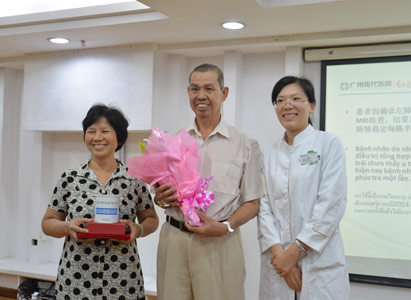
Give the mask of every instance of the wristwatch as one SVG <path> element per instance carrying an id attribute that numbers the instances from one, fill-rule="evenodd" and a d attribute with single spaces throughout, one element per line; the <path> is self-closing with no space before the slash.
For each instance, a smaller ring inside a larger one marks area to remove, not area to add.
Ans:
<path id="1" fill-rule="evenodd" d="M 231 227 L 229 222 L 228 221 L 224 221 L 223 223 L 222 221 L 222 224 L 226 225 L 228 230 L 230 233 L 234 232 L 234 228 L 233 230 L 232 227 Z"/>
<path id="2" fill-rule="evenodd" d="M 295 242 L 297 246 L 299 253 L 299 258 L 300 258 L 304 257 L 307 253 L 307 250 L 306 250 L 298 239 L 296 239 Z"/>

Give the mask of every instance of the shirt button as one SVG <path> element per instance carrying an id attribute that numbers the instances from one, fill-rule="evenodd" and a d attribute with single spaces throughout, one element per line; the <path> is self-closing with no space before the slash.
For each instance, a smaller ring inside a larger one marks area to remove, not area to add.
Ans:
<path id="1" fill-rule="evenodd" d="M 104 269 L 100 268 L 99 267 L 98 272 L 103 272 L 103 270 Z"/>
<path id="2" fill-rule="evenodd" d="M 108 193 L 104 190 L 102 190 L 101 192 L 102 194 L 106 194 Z"/>
<path id="3" fill-rule="evenodd" d="M 107 242 L 105 240 L 101 240 L 101 244 L 103 245 Z"/>
<path id="4" fill-rule="evenodd" d="M 314 227 L 315 230 L 320 230 L 321 229 L 321 225 L 320 224 L 316 224 Z"/>

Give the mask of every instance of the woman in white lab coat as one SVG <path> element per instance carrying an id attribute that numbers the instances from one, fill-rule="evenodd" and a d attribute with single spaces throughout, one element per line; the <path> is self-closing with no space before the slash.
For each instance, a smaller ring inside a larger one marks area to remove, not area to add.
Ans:
<path id="1" fill-rule="evenodd" d="M 258 217 L 259 240 L 261 255 L 260 300 L 306 300 L 310 299 L 327 300 L 344 300 L 350 298 L 349 281 L 345 261 L 343 242 L 338 228 L 346 206 L 346 164 L 343 146 L 339 138 L 330 133 L 316 130 L 310 125 L 309 115 L 314 111 L 316 105 L 313 86 L 307 79 L 287 76 L 277 82 L 272 93 L 272 100 L 278 119 L 286 131 L 283 138 L 272 144 L 264 153 L 264 162 L 268 192 L 267 196 L 261 199 Z"/>

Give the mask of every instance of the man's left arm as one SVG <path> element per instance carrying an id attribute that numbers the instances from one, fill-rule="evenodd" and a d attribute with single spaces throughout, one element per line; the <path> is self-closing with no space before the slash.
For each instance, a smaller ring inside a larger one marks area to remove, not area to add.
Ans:
<path id="1" fill-rule="evenodd" d="M 223 236 L 229 232 L 228 226 L 209 217 L 199 212 L 196 212 L 199 216 L 203 223 L 201 226 L 197 227 L 190 226 L 187 222 L 185 224 L 190 231 L 197 234 L 202 237 L 216 237 Z M 250 220 L 256 216 L 258 212 L 259 208 L 259 198 L 254 200 L 243 203 L 227 221 L 229 222 L 231 228 L 235 230 L 236 229 Z"/>
<path id="2" fill-rule="evenodd" d="M 258 214 L 259 206 L 259 199 L 266 194 L 265 178 L 264 171 L 262 164 L 262 154 L 258 142 L 253 139 L 247 139 L 246 142 L 246 161 L 244 164 L 241 181 L 239 184 L 241 197 L 239 201 L 242 203 L 236 211 L 227 220 L 230 226 L 234 230 L 247 222 Z M 229 231 L 228 226 L 209 217 L 200 213 L 197 213 L 204 224 L 199 227 L 194 227 L 186 225 L 188 229 L 202 237 L 216 237 L 226 235 Z"/>
<path id="3" fill-rule="evenodd" d="M 257 216 L 259 208 L 259 199 L 254 199 L 256 200 L 249 201 L 242 204 L 231 217 L 227 220 L 232 228 L 234 230 L 242 225 L 246 223 L 253 218 Z"/>

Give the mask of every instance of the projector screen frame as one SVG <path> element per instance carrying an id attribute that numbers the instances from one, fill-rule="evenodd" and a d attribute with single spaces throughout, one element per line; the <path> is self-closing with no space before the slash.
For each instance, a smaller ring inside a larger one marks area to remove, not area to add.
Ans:
<path id="1" fill-rule="evenodd" d="M 343 59 L 335 60 L 321 60 L 321 74 L 320 103 L 320 119 L 319 126 L 320 130 L 325 131 L 326 109 L 326 91 L 327 67 L 329 66 L 353 64 L 381 63 L 388 62 L 392 62 L 411 61 L 411 55 L 407 55 L 403 56 L 376 57 L 368 58 Z M 407 288 L 411 288 L 411 279 L 390 277 L 375 276 L 373 275 L 356 274 L 350 273 L 349 278 L 350 282 L 380 285 Z"/>

